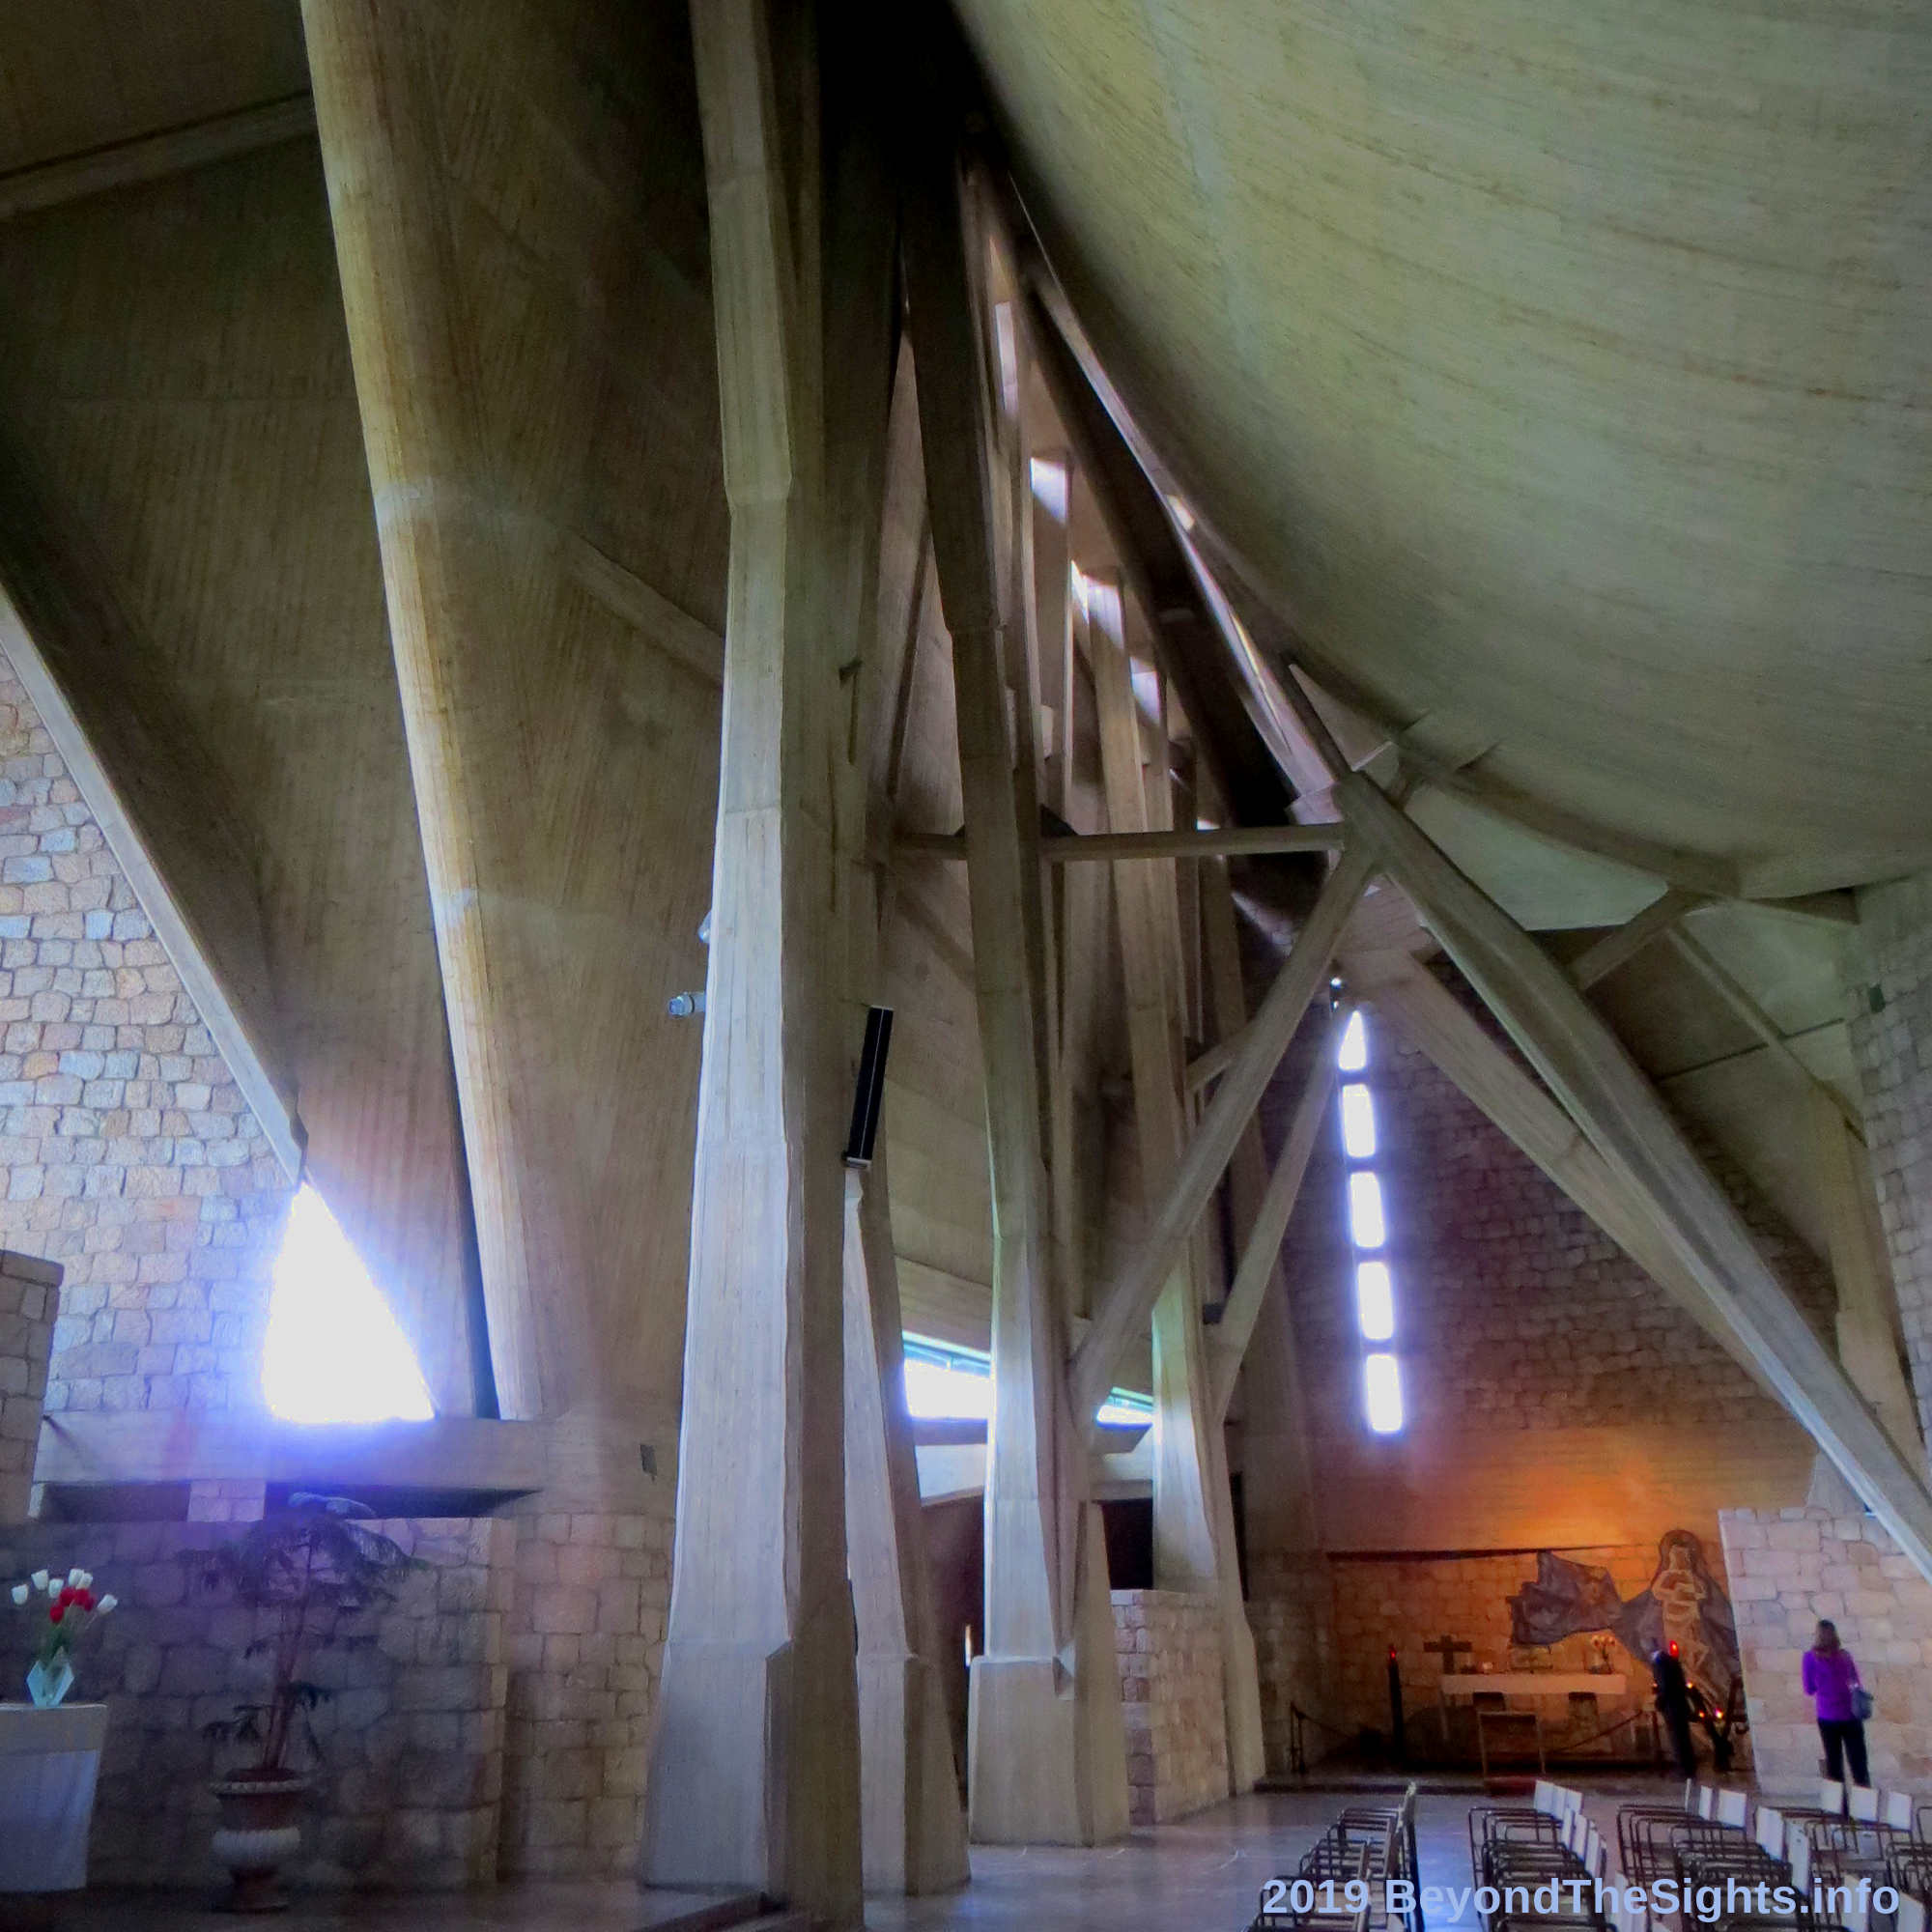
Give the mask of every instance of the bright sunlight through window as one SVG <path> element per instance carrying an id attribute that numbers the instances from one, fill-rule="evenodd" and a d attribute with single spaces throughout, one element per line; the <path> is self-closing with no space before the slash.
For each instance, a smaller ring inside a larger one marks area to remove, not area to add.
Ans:
<path id="1" fill-rule="evenodd" d="M 1354 1245 L 1360 1249 L 1375 1249 L 1382 1246 L 1385 1238 L 1385 1226 L 1379 1183 L 1375 1172 L 1357 1171 L 1349 1176 L 1349 1200 L 1351 1233 Z"/>
<path id="2" fill-rule="evenodd" d="M 1367 1064 L 1367 1039 L 1365 1023 L 1362 1012 L 1358 1009 L 1351 1014 L 1345 1027 L 1337 1054 L 1337 1065 L 1343 1072 L 1357 1073 L 1363 1070 Z"/>
<path id="3" fill-rule="evenodd" d="M 988 1370 L 966 1366 L 960 1357 L 907 1349 L 903 1363 L 904 1386 L 908 1411 L 913 1417 L 928 1419 L 987 1419 L 991 1415 L 994 1383 Z"/>
<path id="4" fill-rule="evenodd" d="M 392 1313 L 321 1196 L 306 1182 L 297 1192 L 272 1275 L 272 1293 L 263 1366 L 263 1391 L 270 1410 L 284 1420 L 313 1424 L 431 1419 L 435 1409 L 412 1352 Z"/>
<path id="5" fill-rule="evenodd" d="M 1365 1339 L 1372 1341 L 1388 1341 L 1394 1334 L 1394 1312 L 1391 1276 L 1386 1264 L 1379 1260 L 1358 1263 L 1356 1273 L 1356 1299 L 1360 1330 Z"/>
<path id="6" fill-rule="evenodd" d="M 1388 1236 L 1379 1177 L 1370 1165 L 1379 1151 L 1373 1091 L 1365 1078 L 1357 1077 L 1341 1085 L 1340 1101 L 1343 1146 L 1348 1162 L 1347 1182 L 1350 1234 L 1355 1250 L 1355 1304 L 1360 1334 L 1367 1343 L 1389 1343 L 1396 1333 L 1392 1273 L 1385 1260 L 1372 1253 L 1382 1248 Z M 1371 1430 L 1390 1435 L 1402 1429 L 1404 1416 L 1399 1359 L 1394 1353 L 1378 1350 L 1364 1355 L 1365 1413 Z M 1368 1068 L 1369 1041 L 1364 1016 L 1358 1009 L 1349 1015 L 1336 1049 L 1337 1065 L 1344 1073 L 1363 1076 Z"/>
<path id="7" fill-rule="evenodd" d="M 1403 1427 L 1404 1413 L 1399 1362 L 1393 1353 L 1376 1352 L 1365 1357 L 1365 1393 L 1367 1415 L 1371 1429 L 1379 1434 L 1397 1434 Z"/>
<path id="8" fill-rule="evenodd" d="M 1369 1086 L 1359 1083 L 1344 1085 L 1341 1094 L 1342 1125 L 1346 1151 L 1351 1159 L 1366 1160 L 1374 1158 L 1377 1151 L 1377 1134 L 1374 1102 Z"/>
<path id="9" fill-rule="evenodd" d="M 909 1416 L 926 1420 L 990 1420 L 994 1397 L 990 1359 L 984 1354 L 929 1339 L 908 1335 L 903 1338 L 903 1381 Z M 1115 1388 L 1095 1415 L 1097 1423 L 1143 1428 L 1152 1422 L 1151 1399 L 1140 1393 Z"/>

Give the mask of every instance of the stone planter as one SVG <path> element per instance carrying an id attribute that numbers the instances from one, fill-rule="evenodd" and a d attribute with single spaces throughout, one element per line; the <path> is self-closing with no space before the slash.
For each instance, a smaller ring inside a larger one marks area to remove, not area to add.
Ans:
<path id="1" fill-rule="evenodd" d="M 220 1805 L 221 1822 L 211 1842 L 215 1857 L 231 1873 L 235 1886 L 224 1903 L 227 1910 L 255 1913 L 286 1910 L 290 1902 L 278 1880 L 282 1866 L 299 1853 L 301 1838 L 298 1819 L 301 1802 L 309 1787 L 308 1779 L 287 1775 L 273 1779 L 240 1777 L 215 1783 L 212 1788 Z"/>

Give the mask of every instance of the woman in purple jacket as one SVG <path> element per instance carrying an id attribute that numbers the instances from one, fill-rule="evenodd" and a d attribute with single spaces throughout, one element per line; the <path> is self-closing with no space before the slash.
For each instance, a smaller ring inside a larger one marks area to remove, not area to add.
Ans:
<path id="1" fill-rule="evenodd" d="M 1865 1740 L 1853 1693 L 1863 1689 L 1855 1660 L 1842 1646 L 1834 1624 L 1823 1619 L 1818 1623 L 1813 1647 L 1803 1656 L 1802 1666 L 1803 1689 L 1814 1701 L 1818 1728 L 1825 1747 L 1828 1777 L 1842 1781 L 1848 1755 L 1853 1782 L 1861 1787 L 1869 1785 Z"/>

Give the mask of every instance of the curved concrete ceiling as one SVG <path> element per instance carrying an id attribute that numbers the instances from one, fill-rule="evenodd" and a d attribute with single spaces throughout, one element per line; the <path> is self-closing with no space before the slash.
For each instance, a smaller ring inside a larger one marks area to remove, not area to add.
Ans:
<path id="1" fill-rule="evenodd" d="M 1740 9 L 1730 0 L 955 0 L 1005 127 L 1023 194 L 1083 325 L 1152 445 L 1298 633 L 1309 668 L 1394 728 L 1452 717 L 1487 781 L 1621 834 L 1735 863 L 1753 891 L 1802 891 L 1891 875 L 1932 859 L 1932 14 L 1881 0 Z"/>

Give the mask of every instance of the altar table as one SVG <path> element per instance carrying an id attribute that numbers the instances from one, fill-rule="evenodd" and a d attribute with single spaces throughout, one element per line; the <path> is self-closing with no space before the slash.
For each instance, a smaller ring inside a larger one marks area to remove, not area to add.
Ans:
<path id="1" fill-rule="evenodd" d="M 67 1704 L 43 1710 L 28 1704 L 0 1703 L 0 1893 L 50 1892 L 82 1889 L 86 1885 L 89 1833 L 99 1760 L 109 1714 L 105 1704 Z"/>
<path id="2" fill-rule="evenodd" d="M 1627 1680 L 1623 1674 L 1579 1672 L 1467 1672 L 1444 1674 L 1438 1683 L 1442 1697 L 1471 1697 L 1480 1693 L 1496 1693 L 1511 1696 L 1543 1697 L 1566 1697 L 1572 1694 L 1591 1694 L 1602 1697 L 1617 1697 L 1624 1694 Z"/>

